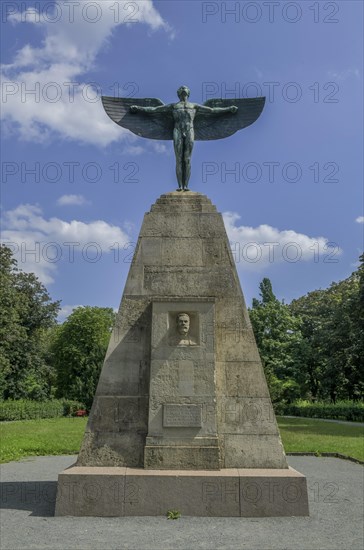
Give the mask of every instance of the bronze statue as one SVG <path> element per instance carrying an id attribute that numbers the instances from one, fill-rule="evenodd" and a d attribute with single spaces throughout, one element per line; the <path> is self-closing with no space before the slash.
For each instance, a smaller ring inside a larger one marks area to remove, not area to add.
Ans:
<path id="1" fill-rule="evenodd" d="M 209 140 L 225 138 L 256 121 L 263 109 L 265 101 L 264 97 L 248 99 L 210 99 L 202 105 L 188 102 L 190 91 L 187 86 L 182 86 L 176 91 L 180 102 L 165 105 L 160 99 L 150 98 L 126 98 L 102 97 L 103 106 L 109 117 L 119 125 L 130 130 L 137 135 L 145 138 L 163 140 L 173 140 L 176 159 L 176 172 L 178 184 L 178 191 L 189 191 L 188 186 L 191 170 L 191 158 L 194 140 Z"/>

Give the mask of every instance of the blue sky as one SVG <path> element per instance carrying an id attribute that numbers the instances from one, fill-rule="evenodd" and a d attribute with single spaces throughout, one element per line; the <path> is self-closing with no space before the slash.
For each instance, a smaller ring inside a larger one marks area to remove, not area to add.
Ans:
<path id="1" fill-rule="evenodd" d="M 144 140 L 117 126 L 104 114 L 99 95 L 157 97 L 166 102 L 176 102 L 176 90 L 182 83 L 191 87 L 191 101 L 201 103 L 212 97 L 267 97 L 265 109 L 255 124 L 225 140 L 195 143 L 190 188 L 208 195 L 223 215 L 243 289 L 249 305 L 263 276 L 271 278 L 276 295 L 285 302 L 348 276 L 355 269 L 363 243 L 363 116 L 362 107 L 363 85 L 363 5 L 361 1 L 327 2 L 282 2 L 118 1 L 2 2 L 2 239 L 13 247 L 21 269 L 37 272 L 53 298 L 62 300 L 63 318 L 76 305 L 118 306 L 143 216 L 162 193 L 175 189 L 173 143 Z"/>

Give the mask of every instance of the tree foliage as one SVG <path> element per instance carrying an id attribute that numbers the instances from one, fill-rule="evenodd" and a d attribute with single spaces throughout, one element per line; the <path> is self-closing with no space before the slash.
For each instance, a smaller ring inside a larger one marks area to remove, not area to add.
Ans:
<path id="1" fill-rule="evenodd" d="M 46 360 L 46 345 L 47 333 L 56 323 L 56 319 L 59 308 L 59 302 L 52 302 L 47 290 L 33 273 L 25 273 L 17 268 L 17 263 L 8 247 L 1 245 L 0 250 L 0 306 L 1 310 L 0 327 L 0 395 L 2 399 L 18 399 L 22 398 L 43 399 L 50 396 L 51 390 L 52 369 Z"/>
<path id="2" fill-rule="evenodd" d="M 273 400 L 288 402 L 297 397 L 313 400 L 328 400 L 334 403 L 343 399 L 356 400 L 363 399 L 364 389 L 364 255 L 361 255 L 359 269 L 345 280 L 333 284 L 327 289 L 313 291 L 287 305 L 280 302 L 275 296 L 269 279 L 263 279 L 260 288 L 260 300 L 254 299 L 250 316 Z"/>
<path id="3" fill-rule="evenodd" d="M 250 317 L 266 375 L 272 398 L 275 401 L 285 400 L 290 402 L 299 395 L 299 388 L 295 376 L 297 368 L 298 349 L 300 348 L 302 336 L 301 336 L 299 319 L 293 316 L 288 307 L 277 299 L 273 292 L 271 283 L 268 278 L 264 278 L 260 285 L 260 300 L 254 299 L 252 308 L 250 312 Z"/>
<path id="4" fill-rule="evenodd" d="M 360 256 L 361 263 L 359 269 L 346 279 L 337 283 L 332 283 L 328 289 L 311 292 L 290 304 L 290 309 L 293 314 L 301 318 L 301 328 L 304 340 L 304 350 L 302 364 L 302 371 L 305 378 L 304 382 L 308 397 L 326 399 L 330 399 L 333 403 L 338 399 L 350 399 L 355 400 L 363 397 L 364 389 L 364 269 L 363 261 L 364 256 Z"/>
<path id="5" fill-rule="evenodd" d="M 80 401 L 90 408 L 98 381 L 103 361 L 107 348 L 112 327 L 115 320 L 115 314 L 111 308 L 89 307 L 77 307 L 64 323 L 56 330 L 51 347 L 52 360 L 57 372 L 57 396 Z"/>

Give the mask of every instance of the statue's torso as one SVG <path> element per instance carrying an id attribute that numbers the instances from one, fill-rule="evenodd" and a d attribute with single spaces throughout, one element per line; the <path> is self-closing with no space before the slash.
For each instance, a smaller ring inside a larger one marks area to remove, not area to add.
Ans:
<path id="1" fill-rule="evenodd" d="M 179 102 L 173 106 L 173 115 L 175 123 L 175 128 L 180 129 L 178 130 L 184 131 L 189 130 L 193 128 L 193 123 L 196 113 L 195 104 L 189 103 Z"/>

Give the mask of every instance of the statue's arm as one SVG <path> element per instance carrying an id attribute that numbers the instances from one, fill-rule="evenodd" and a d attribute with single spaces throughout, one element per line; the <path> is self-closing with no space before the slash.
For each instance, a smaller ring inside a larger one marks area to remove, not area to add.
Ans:
<path id="1" fill-rule="evenodd" d="M 195 107 L 197 111 L 197 112 L 202 113 L 221 114 L 229 112 L 231 113 L 235 113 L 238 111 L 238 107 L 236 106 L 220 107 L 213 108 L 202 105 L 196 104 Z"/>
<path id="2" fill-rule="evenodd" d="M 133 105 L 130 106 L 130 112 L 133 113 L 143 112 L 146 113 L 157 113 L 155 112 L 161 113 L 166 112 L 170 112 L 172 108 L 172 107 L 171 103 L 167 105 L 163 105 L 155 107 L 145 107 L 141 106 Z"/>

